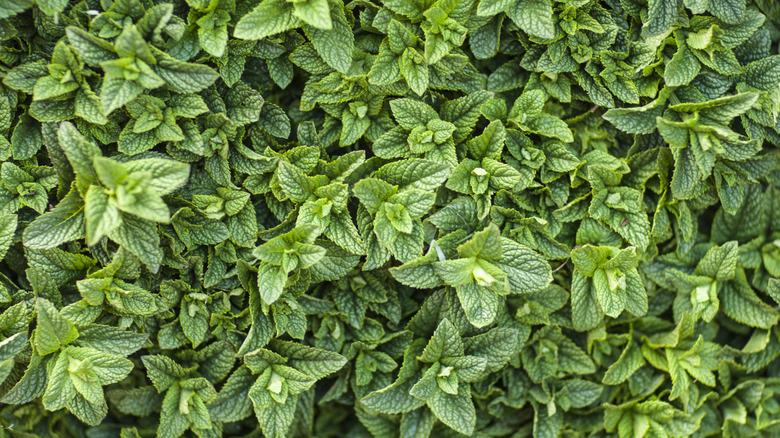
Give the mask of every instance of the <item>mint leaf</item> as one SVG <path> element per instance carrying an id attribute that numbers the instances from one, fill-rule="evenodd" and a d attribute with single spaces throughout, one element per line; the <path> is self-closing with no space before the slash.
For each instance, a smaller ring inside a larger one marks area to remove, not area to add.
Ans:
<path id="1" fill-rule="evenodd" d="M 293 13 L 294 9 L 289 3 L 282 0 L 264 0 L 251 11 L 242 17 L 238 22 L 234 30 L 234 37 L 242 39 L 258 40 L 293 28 L 298 25 L 298 21 Z"/>
<path id="2" fill-rule="evenodd" d="M 775 366 L 780 358 L 780 202 L 778 6 L 768 0 L 360 0 L 194 0 L 142 1 L 0 0 L 3 77 L 0 93 L 0 399 L 0 430 L 31 437 L 66 427 L 69 435 L 213 437 L 246 433 L 271 437 L 348 435 L 395 436 L 775 436 L 780 419 Z"/>
<path id="3" fill-rule="evenodd" d="M 516 25 L 530 36 L 545 39 L 552 39 L 555 35 L 555 23 L 553 15 L 553 5 L 551 0 L 518 0 L 506 10 L 508 16 Z"/>
<path id="4" fill-rule="evenodd" d="M 75 326 L 63 317 L 50 301 L 43 299 L 36 300 L 36 320 L 37 326 L 34 334 L 33 343 L 36 351 L 39 355 L 44 356 L 58 351 L 78 338 L 79 334 Z"/>

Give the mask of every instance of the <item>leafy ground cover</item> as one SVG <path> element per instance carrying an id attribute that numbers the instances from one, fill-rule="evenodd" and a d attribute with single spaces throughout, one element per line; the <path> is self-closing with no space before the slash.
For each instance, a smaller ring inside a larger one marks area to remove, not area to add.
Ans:
<path id="1" fill-rule="evenodd" d="M 780 436 L 780 2 L 766 0 L 0 0 L 0 437 L 381 437 L 769 437 Z"/>

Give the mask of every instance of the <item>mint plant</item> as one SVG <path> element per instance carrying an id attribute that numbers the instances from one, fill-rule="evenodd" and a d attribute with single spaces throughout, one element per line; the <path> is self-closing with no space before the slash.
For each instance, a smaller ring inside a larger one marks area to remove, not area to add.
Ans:
<path id="1" fill-rule="evenodd" d="M 780 5 L 763 0 L 0 0 L 0 438 L 57 435 L 98 437 L 431 437 L 780 437 L 780 104 Z"/>

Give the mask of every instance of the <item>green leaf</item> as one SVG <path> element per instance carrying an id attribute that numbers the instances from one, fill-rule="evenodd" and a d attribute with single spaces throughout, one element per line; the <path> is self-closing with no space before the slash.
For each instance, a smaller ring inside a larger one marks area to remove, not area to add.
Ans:
<path id="1" fill-rule="evenodd" d="M 780 81 L 780 55 L 775 55 L 762 58 L 746 65 L 742 80 L 749 85 L 756 88 L 767 91 L 775 90 Z"/>
<path id="2" fill-rule="evenodd" d="M 186 337 L 191 343 L 194 349 L 205 341 L 209 329 L 208 312 L 196 303 L 189 300 L 185 310 L 179 313 L 179 322 L 183 332 Z"/>
<path id="3" fill-rule="evenodd" d="M 435 416 L 444 424 L 457 432 L 467 435 L 471 435 L 474 430 L 476 422 L 476 412 L 473 404 L 468 386 L 465 384 L 460 384 L 457 395 L 447 394 L 438 390 L 432 398 L 427 401 L 427 404 Z"/>
<path id="4" fill-rule="evenodd" d="M 727 283 L 721 286 L 719 293 L 722 309 L 727 316 L 740 323 L 752 327 L 765 328 L 769 328 L 777 324 L 779 315 L 778 311 L 765 303 L 761 300 L 744 280 L 744 275 L 740 274 L 743 278 L 742 280 Z"/>
<path id="5" fill-rule="evenodd" d="M 401 79 L 400 68 L 397 61 L 397 56 L 392 51 L 385 40 L 379 45 L 379 52 L 374 61 L 368 74 L 369 82 L 374 85 L 390 85 Z"/>
<path id="6" fill-rule="evenodd" d="M 40 297 L 36 302 L 36 328 L 33 339 L 33 345 L 37 353 L 41 356 L 45 356 L 58 351 L 78 338 L 79 334 L 75 326 L 61 315 L 52 303 Z"/>
<path id="7" fill-rule="evenodd" d="M 664 80 L 668 86 L 675 87 L 687 85 L 699 74 L 701 67 L 697 59 L 685 45 L 681 44 L 675 54 L 666 66 L 664 72 Z"/>
<path id="8" fill-rule="evenodd" d="M 97 176 L 92 165 L 94 157 L 102 155 L 100 149 L 91 141 L 86 138 L 70 123 L 64 122 L 60 126 L 57 132 L 58 143 L 64 152 L 67 159 L 80 182 L 78 186 L 86 188 L 88 185 L 97 181 Z"/>
<path id="9" fill-rule="evenodd" d="M 284 404 L 275 403 L 267 407 L 260 407 L 250 392 L 250 398 L 252 398 L 257 419 L 262 426 L 263 433 L 270 438 L 281 438 L 287 436 L 290 427 L 294 420 L 294 415 L 296 406 L 294 397 L 288 397 Z"/>
<path id="10" fill-rule="evenodd" d="M 603 314 L 595 298 L 595 293 L 592 288 L 591 283 L 582 274 L 574 273 L 572 280 L 571 298 L 572 314 L 572 323 L 575 330 L 584 331 L 592 329 L 599 325 L 603 318 Z"/>
<path id="11" fill-rule="evenodd" d="M 163 256 L 162 250 L 160 247 L 160 238 L 156 226 L 149 222 L 129 216 L 123 218 L 122 225 L 109 234 L 109 238 L 116 242 L 131 253 L 147 266 L 150 271 L 155 272 L 159 269 Z"/>
<path id="12" fill-rule="evenodd" d="M 624 187 L 619 187 L 597 192 L 588 211 L 593 218 L 605 223 L 614 231 L 624 238 L 632 245 L 642 249 L 646 248 L 649 243 L 650 235 L 650 225 L 646 214 L 642 213 L 642 196 L 639 191 Z"/>
<path id="13" fill-rule="evenodd" d="M 497 315 L 501 301 L 495 292 L 475 284 L 468 284 L 456 288 L 458 298 L 465 313 L 466 317 L 473 326 L 480 328 L 486 326 L 493 322 Z"/>
<path id="14" fill-rule="evenodd" d="M 144 88 L 135 82 L 119 79 L 106 79 L 101 88 L 100 99 L 103 105 L 103 113 L 107 115 L 129 103 L 143 92 Z"/>
<path id="15" fill-rule="evenodd" d="M 649 0 L 648 5 L 648 13 L 647 20 L 643 26 L 643 32 L 650 36 L 656 36 L 669 31 L 676 21 L 678 14 L 678 8 L 679 0 Z"/>
<path id="16" fill-rule="evenodd" d="M 96 94 L 90 90 L 81 89 L 76 95 L 74 105 L 74 115 L 83 119 L 88 122 L 103 126 L 108 121 L 103 111 L 100 99 L 97 94 Z"/>
<path id="17" fill-rule="evenodd" d="M 4 258 L 14 241 L 14 236 L 18 223 L 18 219 L 16 215 L 6 214 L 2 214 L 0 217 L 0 261 Z"/>
<path id="18" fill-rule="evenodd" d="M 190 165 L 174 160 L 154 158 L 149 158 L 130 161 L 123 164 L 124 168 L 131 174 L 136 173 L 143 173 L 148 175 L 147 186 L 149 190 L 158 195 L 163 196 L 172 193 L 184 185 L 187 181 L 190 171 Z"/>
<path id="19" fill-rule="evenodd" d="M 662 99 L 656 99 L 648 104 L 640 107 L 624 108 L 614 108 L 610 109 L 604 113 L 603 117 L 618 129 L 629 134 L 649 134 L 655 131 L 656 127 L 656 118 L 661 116 L 663 112 Z M 667 78 L 667 83 L 672 82 Z"/>
<path id="20" fill-rule="evenodd" d="M 480 0 L 477 9 L 477 15 L 482 16 L 492 16 L 497 14 L 506 10 L 511 6 L 512 6 L 515 0 L 498 0 L 494 1 L 488 0 Z"/>
<path id="21" fill-rule="evenodd" d="M 643 366 L 645 362 L 642 356 L 640 349 L 633 343 L 633 339 L 629 338 L 628 342 L 618 358 L 605 372 L 601 383 L 608 385 L 619 385 L 628 379 L 639 369 Z"/>
<path id="22" fill-rule="evenodd" d="M 86 63 L 92 65 L 97 65 L 102 62 L 112 60 L 117 57 L 112 44 L 91 34 L 83 29 L 72 26 L 66 27 L 66 33 L 68 40 L 71 45 L 79 54 Z"/>
<path id="23" fill-rule="evenodd" d="M 396 161 L 386 164 L 376 171 L 375 176 L 391 184 L 409 188 L 430 191 L 438 187 L 446 180 L 450 170 L 446 164 L 434 161 L 422 159 L 405 159 L 407 160 Z"/>
<path id="24" fill-rule="evenodd" d="M 13 147 L 13 155 L 15 160 L 26 160 L 32 158 L 40 149 L 43 145 L 43 139 L 40 130 L 40 124 L 27 115 L 23 115 L 19 120 L 15 128 L 11 137 L 11 143 Z"/>
<path id="25" fill-rule="evenodd" d="M 67 0 L 36 0 L 36 6 L 43 12 L 47 15 L 51 16 L 62 12 L 68 4 Z"/>
<path id="26" fill-rule="evenodd" d="M 710 12 L 721 20 L 726 23 L 738 23 L 743 16 L 746 8 L 745 0 L 711 0 L 708 8 Z"/>
<path id="27" fill-rule="evenodd" d="M 258 273 L 258 289 L 260 292 L 260 296 L 265 304 L 272 304 L 277 301 L 282 294 L 287 280 L 287 274 L 283 268 L 264 263 L 259 266 Z"/>
<path id="28" fill-rule="evenodd" d="M 449 121 L 457 127 L 453 137 L 456 141 L 461 141 L 465 140 L 474 128 L 480 116 L 481 107 L 492 95 L 489 91 L 480 90 L 465 95 L 459 98 L 445 101 L 442 106 L 441 112 L 443 120 Z"/>
<path id="29" fill-rule="evenodd" d="M 237 421 L 249 417 L 252 413 L 252 405 L 248 397 L 248 393 L 252 384 L 255 380 L 246 367 L 240 367 L 229 377 L 221 389 L 216 399 L 209 406 L 210 415 L 213 420 L 226 422 Z"/>
<path id="30" fill-rule="evenodd" d="M 119 210 L 104 192 L 102 187 L 96 185 L 92 185 L 87 192 L 84 202 L 84 220 L 86 227 L 86 239 L 88 245 L 95 245 L 102 237 L 107 235 L 123 224 Z"/>
<path id="31" fill-rule="evenodd" d="M 567 124 L 563 120 L 548 114 L 542 113 L 528 117 L 524 123 L 524 127 L 530 132 L 544 136 L 558 139 L 564 142 L 569 143 L 574 141 L 573 135 Z"/>
<path id="32" fill-rule="evenodd" d="M 234 36 L 241 39 L 258 40 L 283 32 L 298 26 L 298 20 L 293 13 L 294 9 L 292 4 L 283 0 L 264 0 L 248 13 L 241 17 L 237 23 L 234 30 Z"/>
<path id="33" fill-rule="evenodd" d="M 0 3 L 0 18 L 8 18 L 20 13 L 33 6 L 34 2 L 31 0 L 6 0 Z"/>
<path id="34" fill-rule="evenodd" d="M 149 355 L 140 357 L 146 370 L 147 375 L 157 391 L 161 393 L 165 391 L 187 375 L 185 369 L 172 359 L 163 355 Z"/>
<path id="35" fill-rule="evenodd" d="M 556 30 L 553 12 L 552 0 L 516 0 L 506 11 L 507 15 L 516 25 L 530 36 L 542 39 L 551 39 L 555 37 Z"/>
<path id="36" fill-rule="evenodd" d="M 223 56 L 228 42 L 227 24 L 223 24 L 223 19 L 229 20 L 229 16 L 225 16 L 224 11 L 212 11 L 199 19 L 197 22 L 198 26 L 198 40 L 201 47 L 212 56 L 219 57 Z"/>
<path id="37" fill-rule="evenodd" d="M 180 93 L 196 93 L 201 91 L 214 83 L 219 76 L 212 68 L 202 64 L 184 62 L 167 55 L 160 51 L 155 51 L 155 56 L 157 59 L 156 73 L 163 79 L 168 87 L 174 91 Z"/>
<path id="38" fill-rule="evenodd" d="M 549 263 L 537 253 L 526 247 L 510 239 L 502 238 L 501 243 L 503 254 L 501 261 L 495 264 L 507 274 L 510 293 L 517 294 L 523 294 L 543 289 L 552 281 L 552 272 Z"/>
<path id="39" fill-rule="evenodd" d="M 319 29 L 328 30 L 332 29 L 331 16 L 327 0 L 308 0 L 310 1 L 294 3 L 293 15 L 309 25 Z"/>
<path id="40" fill-rule="evenodd" d="M 69 357 L 67 353 L 60 353 L 54 360 L 53 365 L 48 373 L 46 389 L 43 395 L 42 400 L 45 408 L 51 410 L 59 410 L 66 406 L 72 399 L 76 397 L 76 391 L 68 372 L 69 361 Z"/>
<path id="41" fill-rule="evenodd" d="M 431 120 L 438 119 L 438 115 L 433 108 L 423 102 L 416 100 L 406 98 L 402 99 L 397 99 L 390 101 L 390 107 L 396 120 L 400 126 L 407 130 L 411 130 L 418 126 L 424 126 Z"/>
<path id="42" fill-rule="evenodd" d="M 484 358 L 486 362 L 485 369 L 486 373 L 494 372 L 504 367 L 512 357 L 517 347 L 520 334 L 517 330 L 510 328 L 494 328 L 487 332 L 464 339 L 465 354 Z"/>
<path id="43" fill-rule="evenodd" d="M 291 132 L 291 123 L 289 118 L 282 108 L 270 103 L 266 103 L 262 106 L 262 110 L 259 119 L 260 125 L 273 136 L 278 138 L 285 139 L 289 137 Z"/>
<path id="44" fill-rule="evenodd" d="M 47 385 L 47 371 L 46 362 L 42 361 L 41 357 L 37 355 L 33 355 L 29 363 L 22 376 L 10 390 L 4 394 L 0 400 L 4 403 L 17 405 L 27 403 L 43 395 Z"/>
<path id="45" fill-rule="evenodd" d="M 351 28 L 348 23 L 343 9 L 336 7 L 331 10 L 332 20 L 332 27 L 321 27 L 325 25 L 325 20 L 318 20 L 317 24 L 309 23 L 312 27 L 308 28 L 304 27 L 316 51 L 329 66 L 342 73 L 347 73 L 352 63 L 353 52 L 355 45 L 355 39 Z M 313 0 L 314 3 L 320 2 L 327 3 L 327 0 Z M 326 21 L 330 24 L 330 18 Z"/>
<path id="46" fill-rule="evenodd" d="M 298 343 L 276 340 L 271 343 L 272 348 L 287 359 L 287 363 L 307 375 L 312 379 L 319 380 L 341 369 L 346 363 L 346 359 L 341 355 L 337 353 L 319 348 L 309 347 Z"/>
<path id="47" fill-rule="evenodd" d="M 100 351 L 91 348 L 73 347 L 67 348 L 67 355 L 72 359 L 83 361 L 87 361 L 90 365 L 91 370 L 98 379 L 100 385 L 107 385 L 121 381 L 128 375 L 133 368 L 133 363 L 129 360 L 119 355 Z"/>
<path id="48" fill-rule="evenodd" d="M 0 341 L 0 361 L 4 361 L 8 359 L 12 358 L 22 351 L 28 344 L 27 333 L 21 332 L 8 337 L 2 341 Z"/>
<path id="49" fill-rule="evenodd" d="M 594 296 L 599 307 L 607 316 L 614 318 L 618 317 L 623 311 L 626 305 L 626 295 L 612 290 L 608 287 L 609 280 L 605 271 L 600 269 L 595 272 L 593 283 Z"/>
<path id="50" fill-rule="evenodd" d="M 129 355 L 139 350 L 144 346 L 148 339 L 148 335 L 120 329 L 112 326 L 96 324 L 91 324 L 90 326 L 80 331 L 78 341 L 79 346 L 87 347 L 107 353 L 112 353 L 123 356 Z"/>
<path id="51" fill-rule="evenodd" d="M 429 83 L 429 73 L 427 64 L 423 56 L 417 52 L 414 48 L 407 48 L 400 57 L 398 63 L 400 73 L 408 85 L 410 89 L 420 96 L 427 90 Z"/>

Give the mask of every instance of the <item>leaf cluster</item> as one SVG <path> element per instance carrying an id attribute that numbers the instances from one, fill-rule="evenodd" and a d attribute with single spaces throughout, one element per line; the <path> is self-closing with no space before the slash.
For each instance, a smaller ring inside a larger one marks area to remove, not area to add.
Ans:
<path id="1" fill-rule="evenodd" d="M 43 436 L 214 438 L 225 436 L 315 437 L 751 437 L 780 435 L 780 8 L 769 0 L 0 0 L 0 438 Z"/>

